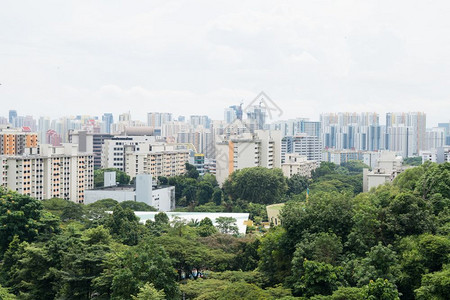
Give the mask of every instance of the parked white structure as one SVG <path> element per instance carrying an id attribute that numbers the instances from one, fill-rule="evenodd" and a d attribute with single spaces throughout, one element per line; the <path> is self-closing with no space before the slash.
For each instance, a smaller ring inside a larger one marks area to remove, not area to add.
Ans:
<path id="1" fill-rule="evenodd" d="M 253 133 L 246 133 L 236 134 L 228 136 L 224 135 L 217 139 L 215 151 L 216 153 L 216 178 L 221 185 L 233 171 L 245 168 L 261 166 L 272 169 L 281 167 L 281 131 L 257 130 Z"/>
<path id="2" fill-rule="evenodd" d="M 307 156 L 303 156 L 298 154 L 294 154 L 286 154 L 286 158 L 284 163 L 282 163 L 281 168 L 283 172 L 284 176 L 289 178 L 296 174 L 306 177 L 311 177 L 311 173 L 320 166 L 320 162 L 312 160 L 308 160 Z"/>
<path id="3" fill-rule="evenodd" d="M 83 203 L 85 196 L 85 190 L 93 188 L 94 184 L 94 168 L 93 155 L 88 153 L 78 153 L 78 145 L 74 144 L 64 144 L 58 147 L 54 147 L 50 145 L 42 144 L 38 149 L 23 155 L 17 156 L 2 156 L 0 160 L 0 185 L 13 191 L 39 199 L 63 198 L 78 203 Z"/>

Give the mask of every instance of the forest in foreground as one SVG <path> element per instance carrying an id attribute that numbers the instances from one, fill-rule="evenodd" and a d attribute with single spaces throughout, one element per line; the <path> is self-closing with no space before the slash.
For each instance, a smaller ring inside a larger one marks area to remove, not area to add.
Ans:
<path id="1" fill-rule="evenodd" d="M 120 203 L 107 199 L 86 206 L 59 199 L 40 201 L 0 188 L 0 299 L 184 299 L 311 299 L 315 300 L 404 299 L 447 299 L 450 294 L 450 163 L 440 164 L 428 163 L 408 169 L 392 182 L 362 194 L 362 163 L 351 162 L 341 166 L 323 162 L 310 179 L 297 176 L 287 179 L 276 169 L 252 168 L 236 171 L 220 189 L 212 175 L 201 177 L 188 167 L 186 176 L 158 179 L 162 182 L 176 186 L 178 210 L 199 211 L 249 212 L 254 224 L 245 236 L 238 236 L 232 220 L 223 219 L 217 227 L 208 219 L 186 222 L 179 220 L 170 221 L 164 213 L 158 214 L 154 220 L 141 225 L 133 211 L 153 209 L 140 203 Z M 265 205 L 285 202 L 281 215 L 282 225 L 266 229 L 260 224 L 267 219 Z"/>

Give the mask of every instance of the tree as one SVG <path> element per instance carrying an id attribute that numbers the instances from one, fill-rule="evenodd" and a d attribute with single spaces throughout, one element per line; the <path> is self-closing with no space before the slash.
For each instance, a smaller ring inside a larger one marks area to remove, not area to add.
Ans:
<path id="1" fill-rule="evenodd" d="M 106 223 L 106 226 L 110 231 L 113 237 L 114 237 L 125 244 L 130 245 L 136 245 L 140 238 L 140 234 L 139 223 L 138 218 L 130 208 L 123 209 L 120 205 L 116 205 L 112 213 L 109 217 Z"/>
<path id="2" fill-rule="evenodd" d="M 269 169 L 261 167 L 256 167 L 252 168 L 247 168 L 233 172 L 224 184 L 224 189 L 227 195 L 231 197 L 235 201 L 241 199 L 249 202 L 266 204 L 270 204 L 278 202 L 281 200 L 287 190 L 287 186 L 286 181 L 281 169 Z"/>
<path id="3" fill-rule="evenodd" d="M 195 166 L 192 165 L 188 163 L 185 164 L 186 169 L 186 173 L 185 176 L 189 178 L 196 179 L 199 177 L 199 173 Z"/>
<path id="4" fill-rule="evenodd" d="M 415 290 L 416 299 L 421 300 L 435 299 L 438 300 L 442 299 L 447 299 L 450 294 L 450 266 L 448 265 L 441 271 L 423 275 L 421 287 Z"/>
<path id="5" fill-rule="evenodd" d="M 298 292 L 302 295 L 309 297 L 316 295 L 331 295 L 338 287 L 342 285 L 343 277 L 343 270 L 341 266 L 335 267 L 329 264 L 314 261 L 310 261 L 305 258 L 303 265 L 304 272 L 297 284 L 294 286 Z"/>
<path id="6" fill-rule="evenodd" d="M 217 230 L 210 219 L 206 217 L 200 221 L 198 228 L 198 234 L 203 237 L 211 236 L 217 232 Z"/>
<path id="7" fill-rule="evenodd" d="M 214 192 L 213 187 L 209 182 L 205 182 L 203 181 L 199 183 L 197 187 L 197 200 L 199 205 L 201 205 L 205 204 L 210 201 Z"/>
<path id="8" fill-rule="evenodd" d="M 158 176 L 158 183 L 161 185 L 168 185 L 169 182 L 167 177 L 163 176 Z"/>
<path id="9" fill-rule="evenodd" d="M 365 291 L 367 296 L 365 299 L 372 300 L 400 300 L 398 291 L 395 285 L 386 279 L 379 278 L 374 281 L 369 282 L 369 284 L 365 287 Z"/>
<path id="10" fill-rule="evenodd" d="M 47 212 L 43 211 L 41 202 L 28 196 L 22 195 L 12 191 L 7 192 L 2 188 L 0 188 L 0 256 L 2 255 L 16 234 L 21 241 L 26 241 L 31 242 L 40 237 L 48 236 L 50 234 L 59 232 L 60 231 L 58 218 Z"/>
<path id="11" fill-rule="evenodd" d="M 353 225 L 352 216 L 353 218 L 353 205 L 351 195 L 347 193 L 341 193 L 333 192 L 331 193 L 319 192 L 310 195 L 308 201 L 304 203 L 293 201 L 288 201 L 281 211 L 281 218 L 282 226 L 286 229 L 288 238 L 290 242 L 293 254 L 295 244 L 302 240 L 303 235 L 309 233 L 331 232 L 339 236 L 344 244 L 349 233 Z"/>
<path id="12" fill-rule="evenodd" d="M 276 227 L 271 230 L 261 239 L 261 243 L 258 249 L 258 254 L 260 258 L 258 268 L 265 276 L 270 284 L 273 285 L 284 282 L 290 274 L 291 268 L 291 262 L 292 256 L 287 245 L 290 243 L 286 231 L 281 227 Z"/>
<path id="13" fill-rule="evenodd" d="M 135 300 L 165 300 L 166 298 L 166 294 L 165 296 L 164 290 L 157 290 L 152 283 L 146 283 L 144 286 L 139 289 L 139 294 L 138 292 L 137 296 L 132 295 L 132 299 Z"/>
<path id="14" fill-rule="evenodd" d="M 287 179 L 288 191 L 289 194 L 298 194 L 302 193 L 307 190 L 308 184 L 308 179 L 298 174 L 296 174 L 291 177 Z"/>
<path id="15" fill-rule="evenodd" d="M 400 274 L 400 269 L 396 252 L 392 250 L 392 246 L 385 247 L 380 243 L 373 247 L 364 259 L 360 260 L 354 272 L 354 276 L 356 277 L 356 280 L 360 286 L 367 284 L 372 280 L 376 280 L 378 278 L 388 279 L 392 282 L 396 281 Z"/>
<path id="16" fill-rule="evenodd" d="M 84 213 L 84 208 L 81 204 L 70 201 L 69 200 L 67 204 L 62 210 L 62 212 L 60 217 L 62 221 L 77 220 L 79 221 L 83 219 L 85 212 Z"/>
<path id="17" fill-rule="evenodd" d="M 9 293 L 8 289 L 5 288 L 0 285 L 0 299 L 5 300 L 14 300 L 16 299 L 15 295 L 14 295 L 10 293 Z"/>
<path id="18" fill-rule="evenodd" d="M 236 219 L 231 217 L 220 217 L 216 218 L 216 226 L 221 233 L 228 234 L 238 234 L 238 228 L 236 224 Z"/>
<path id="19" fill-rule="evenodd" d="M 220 204 L 221 206 L 222 202 L 223 194 L 221 189 L 217 187 L 215 187 L 213 191 L 213 193 L 212 198 L 214 203 L 219 206 Z"/>
<path id="20" fill-rule="evenodd" d="M 119 203 L 120 206 L 125 209 L 129 208 L 130 209 L 133 211 L 157 211 L 157 209 L 143 202 L 141 202 L 129 200 L 130 201 L 124 201 Z"/>
<path id="21" fill-rule="evenodd" d="M 171 264 L 171 260 L 162 247 L 155 245 L 150 241 L 146 241 L 134 247 L 131 247 L 120 254 L 118 260 L 114 257 L 109 257 L 108 267 L 97 280 L 101 282 L 103 277 L 107 282 L 107 278 L 111 276 L 111 299 L 131 299 L 139 293 L 139 288 L 143 286 L 147 283 L 152 283 L 157 290 L 163 290 L 168 299 L 176 299 L 179 293 L 176 281 L 177 275 Z"/>
<path id="22" fill-rule="evenodd" d="M 107 172 L 116 172 L 116 180 L 119 184 L 126 185 L 130 183 L 130 176 L 129 176 L 124 172 L 114 168 L 108 168 L 104 169 L 99 169 L 94 171 L 94 183 L 95 187 L 100 187 L 104 186 L 104 173 Z"/>

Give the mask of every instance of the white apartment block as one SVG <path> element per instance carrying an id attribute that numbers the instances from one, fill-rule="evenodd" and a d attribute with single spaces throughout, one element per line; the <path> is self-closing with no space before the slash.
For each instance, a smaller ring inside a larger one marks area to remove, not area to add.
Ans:
<path id="1" fill-rule="evenodd" d="M 290 153 L 291 154 L 286 154 L 285 162 L 281 166 L 284 176 L 289 178 L 297 174 L 304 177 L 311 177 L 312 172 L 320 166 L 320 162 L 316 161 L 308 160 L 307 156 L 303 156 L 298 154 L 294 154 Z"/>
<path id="2" fill-rule="evenodd" d="M 102 148 L 102 157 L 101 168 L 115 168 L 121 171 L 124 171 L 125 150 L 125 146 L 132 145 L 138 146 L 137 149 L 139 149 L 139 145 L 156 142 L 156 138 L 153 136 L 116 136 L 112 138 L 104 141 Z"/>
<path id="3" fill-rule="evenodd" d="M 218 137 L 215 149 L 216 155 L 216 178 L 221 185 L 231 173 L 244 168 L 261 166 L 272 169 L 281 167 L 281 131 L 256 130 L 255 133 L 245 133 L 227 136 Z"/>
<path id="4" fill-rule="evenodd" d="M 285 157 L 287 153 L 293 153 L 301 155 L 307 156 L 308 160 L 320 161 L 322 157 L 322 144 L 321 139 L 317 136 L 310 136 L 305 133 L 302 133 L 295 136 L 288 136 L 283 138 L 281 144 L 281 158 L 283 163 L 285 161 Z"/>
<path id="5" fill-rule="evenodd" d="M 177 145 L 172 145 L 149 143 L 143 143 L 138 145 L 131 145 L 125 146 L 124 157 L 124 163 L 123 170 L 132 178 L 133 178 L 141 174 L 150 174 L 155 178 L 162 176 L 168 177 L 182 175 L 186 172 L 185 164 L 189 161 L 189 150 L 185 149 L 177 149 Z"/>
<path id="6" fill-rule="evenodd" d="M 78 146 L 73 144 L 64 144 L 59 147 L 55 147 L 48 145 L 40 145 L 37 152 L 18 156 L 2 156 L 0 160 L 1 164 L 0 166 L 1 174 L 0 185 L 10 190 L 42 200 L 42 199 L 61 198 L 79 203 L 83 203 L 85 190 L 93 188 L 94 184 L 94 168 L 93 155 L 88 153 L 78 153 Z"/>

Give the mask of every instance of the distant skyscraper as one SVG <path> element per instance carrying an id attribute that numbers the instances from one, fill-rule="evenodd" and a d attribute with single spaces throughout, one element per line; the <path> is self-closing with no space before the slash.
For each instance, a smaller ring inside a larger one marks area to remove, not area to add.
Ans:
<path id="1" fill-rule="evenodd" d="M 161 128 L 163 125 L 168 123 L 172 121 L 172 114 L 170 113 L 151 112 L 147 114 L 147 125 L 154 128 Z"/>
<path id="2" fill-rule="evenodd" d="M 9 110 L 9 122 L 12 126 L 16 126 L 15 123 L 17 122 L 15 122 L 17 118 L 17 111 L 15 110 Z"/>
<path id="3" fill-rule="evenodd" d="M 250 127 L 254 127 L 251 129 L 256 130 L 260 130 L 264 129 L 264 127 L 266 120 L 266 110 L 263 106 L 252 106 L 247 109 L 247 120 L 250 124 Z"/>
<path id="4" fill-rule="evenodd" d="M 228 125 L 232 123 L 237 119 L 242 120 L 243 113 L 242 110 L 242 105 L 234 105 L 227 108 L 225 109 L 224 118 L 224 119 Z"/>
<path id="5" fill-rule="evenodd" d="M 391 112 L 386 114 L 386 129 L 387 149 L 393 151 L 397 151 L 392 143 L 399 145 L 401 144 L 408 145 L 408 149 L 402 149 L 403 153 L 407 153 L 410 156 L 417 155 L 426 148 L 426 114 L 422 112 L 396 113 Z M 392 133 L 401 140 L 397 141 L 388 135 Z M 391 130 L 389 129 L 396 126 L 396 129 Z M 400 129 L 402 127 L 406 128 Z"/>
<path id="6" fill-rule="evenodd" d="M 205 115 L 201 116 L 197 115 L 193 115 L 191 116 L 190 117 L 190 123 L 191 125 L 194 129 L 201 125 L 202 126 L 207 129 L 211 128 L 210 127 L 210 121 L 209 117 Z"/>
<path id="7" fill-rule="evenodd" d="M 114 122 L 113 115 L 112 113 L 104 113 L 102 117 L 103 124 L 104 128 L 103 133 L 111 133 L 111 126 Z"/>

